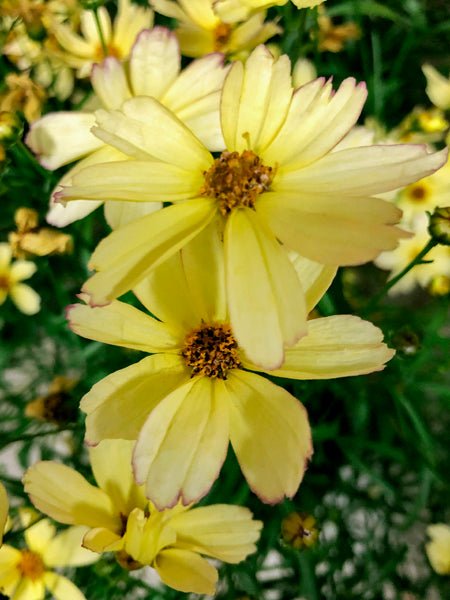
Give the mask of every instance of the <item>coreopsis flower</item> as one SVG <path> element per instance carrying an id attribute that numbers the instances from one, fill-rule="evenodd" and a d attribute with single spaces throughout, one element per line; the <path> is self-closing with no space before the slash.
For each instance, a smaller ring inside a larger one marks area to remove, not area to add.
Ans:
<path id="1" fill-rule="evenodd" d="M 96 64 L 92 71 L 92 84 L 98 99 L 105 109 L 119 108 L 124 101 L 134 96 L 148 96 L 156 98 L 175 113 L 210 150 L 223 150 L 224 144 L 220 128 L 219 113 L 220 93 L 228 68 L 223 66 L 223 54 L 214 54 L 195 61 L 182 71 L 179 47 L 175 35 L 168 30 L 156 26 L 152 31 L 145 30 L 140 33 L 131 51 L 128 70 L 115 57 L 109 57 L 100 65 Z M 78 159 L 83 159 L 63 177 L 51 197 L 51 204 L 47 219 L 51 224 L 61 227 L 85 216 L 104 202 L 100 199 L 96 202 L 79 200 L 65 207 L 54 202 L 54 196 L 61 186 L 69 184 L 76 173 L 87 165 L 128 158 L 115 147 L 109 146 L 89 132 L 96 121 L 94 114 L 87 112 L 57 112 L 46 115 L 31 128 L 26 141 L 44 167 L 54 169 Z M 114 228 L 130 220 L 159 208 L 160 204 L 106 202 L 105 211 L 108 222 Z M 62 129 L 66 135 L 61 136 Z"/>
<path id="2" fill-rule="evenodd" d="M 249 18 L 254 12 L 276 6 L 282 6 L 288 3 L 289 0 L 214 0 L 213 4 L 215 13 L 225 22 L 234 22 L 238 20 L 243 20 Z M 314 7 L 324 2 L 326 0 L 291 0 L 298 9 Z"/>
<path id="3" fill-rule="evenodd" d="M 391 288 L 388 293 L 392 295 L 411 292 L 417 286 L 424 288 L 443 287 L 438 285 L 442 281 L 442 277 L 446 278 L 450 277 L 450 247 L 438 245 L 430 250 L 423 258 L 424 262 L 416 265 Z M 374 262 L 380 268 L 391 271 L 390 278 L 394 277 L 415 259 L 429 241 L 431 237 L 428 231 L 428 216 L 423 212 L 404 226 L 410 229 L 414 237 L 401 241 L 398 247 L 392 251 L 381 253 Z"/>
<path id="4" fill-rule="evenodd" d="M 6 75 L 5 80 L 7 89 L 0 94 L 0 111 L 21 111 L 29 123 L 36 121 L 41 115 L 42 107 L 46 97 L 46 93 L 42 87 L 31 80 L 29 72 L 19 74 L 11 72 Z"/>
<path id="5" fill-rule="evenodd" d="M 425 546 L 426 553 L 431 565 L 436 572 L 441 575 L 450 575 L 450 526 L 443 523 L 436 523 L 438 524 L 429 525 L 426 531 L 431 540 Z"/>
<path id="6" fill-rule="evenodd" d="M 36 272 L 37 268 L 35 264 L 31 262 L 22 260 L 17 260 L 11 264 L 12 254 L 11 246 L 7 243 L 0 243 L 0 306 L 4 303 L 8 295 L 20 311 L 25 314 L 30 315 L 37 313 L 40 309 L 40 297 L 32 288 L 22 282 L 30 277 Z"/>
<path id="7" fill-rule="evenodd" d="M 52 254 L 64 254 L 72 252 L 73 248 L 73 241 L 72 236 L 46 227 L 39 227 L 38 213 L 32 209 L 21 207 L 15 211 L 14 219 L 18 230 L 8 234 L 8 238 L 14 256 L 21 259 L 29 257 L 31 255 L 44 256 Z"/>
<path id="8" fill-rule="evenodd" d="M 252 15 L 226 22 L 218 17 L 213 10 L 214 0 L 149 0 L 152 7 L 158 12 L 166 16 L 177 19 L 178 23 L 175 31 L 180 42 L 181 51 L 184 55 L 192 57 L 200 57 L 213 52 L 222 52 L 234 59 L 244 59 L 257 45 L 282 32 L 281 28 L 274 22 L 265 23 L 266 11 L 260 10 Z"/>
<path id="9" fill-rule="evenodd" d="M 440 108 L 444 111 L 450 109 L 450 78 L 447 78 L 440 74 L 432 65 L 426 64 L 421 68 L 426 78 L 427 82 L 426 92 L 430 100 L 436 107 Z"/>
<path id="10" fill-rule="evenodd" d="M 216 160 L 179 119 L 153 98 L 136 98 L 126 101 L 119 110 L 97 112 L 97 126 L 92 130 L 99 138 L 126 153 L 129 160 L 90 167 L 78 172 L 58 196 L 61 201 L 80 199 L 104 200 L 165 201 L 174 204 L 126 225 L 103 240 L 93 254 L 89 266 L 98 271 L 83 287 L 94 305 L 103 305 L 134 287 L 147 274 L 212 222 L 223 231 L 226 260 L 227 298 L 230 320 L 236 339 L 252 361 L 270 370 L 282 366 L 285 346 L 291 346 L 306 333 L 306 312 L 303 287 L 288 258 L 288 248 L 321 264 L 352 265 L 371 260 L 383 250 L 393 249 L 400 238 L 410 235 L 394 227 L 401 213 L 397 206 L 373 196 L 412 182 L 441 167 L 447 152 L 429 153 L 424 146 L 393 145 L 335 149 L 355 124 L 366 98 L 366 87 L 347 78 L 336 92 L 321 78 L 292 92 L 289 57 L 281 56 L 277 61 L 260 45 L 244 64 L 235 61 L 225 81 L 221 103 L 221 121 L 226 150 Z"/>
<path id="11" fill-rule="evenodd" d="M 346 41 L 355 40 L 359 39 L 361 36 L 361 31 L 359 27 L 356 23 L 350 22 L 344 23 L 346 24 L 335 25 L 330 17 L 325 12 L 321 12 L 318 17 L 317 22 L 319 28 L 318 35 L 318 51 L 328 51 L 336 53 L 342 50 Z"/>
<path id="12" fill-rule="evenodd" d="M 77 379 L 63 376 L 56 376 L 50 385 L 47 393 L 26 404 L 25 411 L 26 416 L 35 418 L 61 426 L 65 425 L 69 422 L 76 421 L 77 415 L 76 409 L 70 401 L 70 392 L 78 382 Z"/>
<path id="13" fill-rule="evenodd" d="M 313 547 L 312 546 L 317 542 L 319 531 L 317 527 L 315 518 L 310 513 L 292 512 L 284 518 L 281 524 L 281 534 L 283 542 L 296 550 Z"/>
<path id="14" fill-rule="evenodd" d="M 83 524 L 90 528 L 84 537 L 83 545 L 96 552 L 115 551 L 118 563 L 131 571 L 148 564 L 156 569 L 164 583 L 180 591 L 214 595 L 218 573 L 201 554 L 235 564 L 256 550 L 255 546 L 262 523 L 252 519 L 251 511 L 241 506 L 217 505 L 195 508 L 179 506 L 160 512 L 146 500 L 142 488 L 134 483 L 131 466 L 132 442 L 125 440 L 108 440 L 89 450 L 92 468 L 98 487 L 89 484 L 79 473 L 64 465 L 51 462 L 39 462 L 27 471 L 24 478 L 25 488 L 35 506 L 58 521 L 70 524 Z"/>
<path id="15" fill-rule="evenodd" d="M 8 513 L 9 507 L 8 499 L 6 491 L 2 483 L 0 481 L 0 546 L 2 545 L 3 535 L 8 517 Z"/>
<path id="16" fill-rule="evenodd" d="M 96 554 L 81 547 L 82 537 L 87 528 L 81 527 L 71 527 L 61 533 L 57 534 L 55 528 L 48 519 L 43 519 L 26 528 L 24 535 L 27 547 L 20 550 L 5 544 L 0 549 L 0 591 L 15 600 L 43 600 L 48 591 L 58 600 L 86 600 L 81 591 L 68 579 L 62 575 L 53 571 L 54 568 L 69 566 L 82 566 L 90 564 L 98 559 Z M 22 524 L 26 526 L 32 522 L 29 512 L 21 511 Z"/>
<path id="17" fill-rule="evenodd" d="M 81 78 L 89 76 L 92 65 L 102 60 L 105 56 L 105 50 L 102 41 L 102 36 L 106 50 L 106 56 L 113 56 L 121 60 L 127 59 L 131 49 L 139 32 L 153 25 L 153 13 L 150 9 L 138 6 L 129 0 L 119 0 L 117 16 L 112 24 L 107 8 L 100 6 L 97 10 L 102 35 L 100 35 L 93 10 L 86 10 L 81 13 L 81 35 L 78 35 L 70 25 L 60 22 L 56 19 L 50 19 L 46 24 L 49 30 L 59 43 L 62 48 L 60 55 L 70 67 L 77 69 L 77 76 Z"/>
<path id="18" fill-rule="evenodd" d="M 251 489 L 265 502 L 275 503 L 296 493 L 312 451 L 310 428 L 304 406 L 287 391 L 252 371 L 261 371 L 240 348 L 230 322 L 226 303 L 223 248 L 214 224 L 179 252 L 154 270 L 135 290 L 139 299 L 155 318 L 119 301 L 95 308 L 79 304 L 69 308 L 68 317 L 72 331 L 87 338 L 152 353 L 141 361 L 103 379 L 82 399 L 81 408 L 86 414 L 86 440 L 90 445 L 109 438 L 137 439 L 133 461 L 136 480 L 146 486 L 146 494 L 158 508 L 193 502 L 205 495 L 218 475 L 230 442 Z M 371 324 L 350 315 L 308 321 L 307 334 L 293 347 L 286 350 L 285 362 L 272 375 L 297 379 L 323 379 L 366 373 L 381 369 L 394 353 L 382 343 L 382 333 Z M 336 270 L 296 256 L 293 263 L 304 281 L 308 312 L 312 309 L 332 280 Z M 283 315 L 285 327 L 289 328 L 293 317 L 287 310 Z M 252 304 L 253 310 L 259 310 L 259 304 Z"/>

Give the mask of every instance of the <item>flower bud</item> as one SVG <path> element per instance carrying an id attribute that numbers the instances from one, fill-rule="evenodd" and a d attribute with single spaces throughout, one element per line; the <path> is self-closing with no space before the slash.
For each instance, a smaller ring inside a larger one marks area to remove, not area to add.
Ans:
<path id="1" fill-rule="evenodd" d="M 434 212 L 430 217 L 430 222 L 428 230 L 433 239 L 440 244 L 445 245 L 450 245 L 450 206 L 446 207 L 437 207 Z"/>
<path id="2" fill-rule="evenodd" d="M 319 533 L 314 517 L 308 513 L 293 512 L 284 518 L 281 524 L 281 533 L 283 542 L 292 548 L 298 550 L 313 546 L 317 540 Z"/>

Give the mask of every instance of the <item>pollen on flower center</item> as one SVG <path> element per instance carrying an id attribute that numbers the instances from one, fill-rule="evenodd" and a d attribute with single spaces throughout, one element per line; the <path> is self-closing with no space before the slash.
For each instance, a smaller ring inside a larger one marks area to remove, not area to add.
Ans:
<path id="1" fill-rule="evenodd" d="M 229 40 L 231 33 L 232 29 L 230 25 L 222 22 L 221 21 L 213 31 L 214 43 L 214 47 L 215 51 L 220 51 L 226 44 Z"/>
<path id="2" fill-rule="evenodd" d="M 258 196 L 270 187 L 274 174 L 272 167 L 265 166 L 259 157 L 250 150 L 244 150 L 240 156 L 238 152 L 231 152 L 224 151 L 208 171 L 203 171 L 205 182 L 200 191 L 202 196 L 216 199 L 221 213 L 227 216 L 234 208 L 246 207 L 253 208 Z"/>
<path id="3" fill-rule="evenodd" d="M 42 577 L 45 571 L 44 565 L 39 555 L 27 549 L 21 550 L 21 558 L 18 567 L 23 576 L 28 578 L 33 581 L 35 581 Z"/>
<path id="4" fill-rule="evenodd" d="M 216 324 L 206 324 L 194 329 L 186 336 L 184 346 L 181 353 L 187 365 L 192 368 L 192 376 L 203 375 L 213 378 L 226 379 L 227 373 L 230 369 L 239 368 L 241 364 L 238 351 L 238 345 L 233 335 L 231 328 L 228 324 Z"/>

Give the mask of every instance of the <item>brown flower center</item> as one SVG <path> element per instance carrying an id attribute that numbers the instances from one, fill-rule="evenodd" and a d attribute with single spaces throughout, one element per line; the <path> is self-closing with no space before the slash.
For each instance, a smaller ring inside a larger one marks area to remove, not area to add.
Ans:
<path id="1" fill-rule="evenodd" d="M 426 198 L 427 194 L 427 190 L 421 185 L 414 185 L 410 191 L 410 196 L 413 201 L 421 202 L 422 201 Z"/>
<path id="2" fill-rule="evenodd" d="M 0 274 L 0 289 L 3 289 L 8 290 L 10 286 L 10 280 L 7 274 Z"/>
<path id="3" fill-rule="evenodd" d="M 201 375 L 207 376 L 213 378 L 226 379 L 227 373 L 230 369 L 239 368 L 241 365 L 238 350 L 238 345 L 233 335 L 231 328 L 228 324 L 214 324 L 206 324 L 194 329 L 186 336 L 184 346 L 181 353 L 187 365 L 192 368 L 192 376 Z"/>
<path id="4" fill-rule="evenodd" d="M 208 171 L 203 171 L 205 182 L 200 191 L 202 196 L 216 199 L 221 213 L 225 216 L 236 208 L 246 207 L 253 208 L 258 196 L 269 188 L 275 174 L 272 168 L 264 165 L 259 157 L 250 150 L 244 150 L 240 156 L 238 152 L 231 152 L 224 151 Z"/>
<path id="5" fill-rule="evenodd" d="M 18 567 L 23 577 L 26 577 L 33 581 L 35 581 L 41 578 L 45 571 L 44 565 L 39 555 L 27 549 L 21 550 L 21 558 Z"/>
<path id="6" fill-rule="evenodd" d="M 223 49 L 223 48 L 228 42 L 231 35 L 232 27 L 228 24 L 220 22 L 214 30 L 213 32 L 214 42 L 214 47 L 215 51 L 219 51 Z"/>

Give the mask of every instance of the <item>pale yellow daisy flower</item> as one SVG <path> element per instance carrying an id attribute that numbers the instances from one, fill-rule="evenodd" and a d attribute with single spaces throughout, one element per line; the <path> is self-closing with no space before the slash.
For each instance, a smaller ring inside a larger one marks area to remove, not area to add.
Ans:
<path id="1" fill-rule="evenodd" d="M 402 212 L 392 204 L 373 196 L 407 184 L 433 172 L 445 161 L 446 151 L 432 154 L 423 146 L 393 145 L 335 149 L 356 123 L 366 97 L 366 87 L 349 78 L 334 92 L 331 83 L 319 78 L 293 92 L 288 56 L 275 60 L 265 47 L 259 46 L 244 64 L 235 61 L 225 81 L 221 103 L 222 131 L 227 150 L 216 160 L 180 120 L 154 99 L 140 97 L 126 101 L 119 110 L 97 112 L 97 126 L 92 129 L 99 138 L 127 154 L 131 160 L 88 167 L 73 177 L 72 184 L 57 195 L 63 201 L 80 199 L 103 200 L 166 201 L 174 204 L 116 230 L 99 244 L 88 266 L 98 271 L 84 286 L 94 305 L 103 305 L 134 287 L 147 274 L 212 222 L 223 231 L 226 260 L 227 298 L 234 335 L 251 360 L 271 370 L 282 365 L 285 347 L 293 344 L 306 333 L 306 312 L 303 287 L 289 260 L 287 248 L 322 264 L 351 265 L 373 260 L 381 251 L 395 248 L 399 239 L 410 235 L 394 227 Z"/>
<path id="2" fill-rule="evenodd" d="M 284 6 L 290 0 L 214 0 L 213 4 L 215 13 L 225 22 L 233 22 L 249 18 L 254 12 L 276 6 Z M 313 7 L 323 3 L 326 0 L 292 0 L 293 4 L 300 9 Z"/>
<path id="3" fill-rule="evenodd" d="M 35 264 L 31 262 L 23 260 L 17 260 L 11 264 L 12 254 L 12 249 L 8 243 L 0 243 L 0 306 L 4 303 L 8 295 L 20 311 L 25 314 L 30 315 L 37 313 L 40 309 L 40 297 L 32 288 L 22 282 L 30 277 L 36 272 L 37 268 Z"/>
<path id="4" fill-rule="evenodd" d="M 62 48 L 59 55 L 71 68 L 76 68 L 78 77 L 88 77 L 93 64 L 102 60 L 105 56 L 101 39 L 93 10 L 86 10 L 81 13 L 81 35 L 77 34 L 71 26 L 56 19 L 51 19 L 46 24 L 50 33 L 54 35 Z M 106 8 L 102 5 L 97 9 L 102 33 L 108 55 L 123 60 L 127 59 L 137 36 L 141 30 L 151 27 L 153 23 L 153 13 L 150 8 L 141 7 L 128 0 L 119 0 L 117 15 L 113 23 Z"/>
<path id="5" fill-rule="evenodd" d="M 177 19 L 178 25 L 175 31 L 180 42 L 181 51 L 184 55 L 192 57 L 200 57 L 213 52 L 220 51 L 234 59 L 245 59 L 251 50 L 271 37 L 283 31 L 275 22 L 264 22 L 266 14 L 265 10 L 260 10 L 253 14 L 234 20 L 225 22 L 219 18 L 213 9 L 214 0 L 150 0 L 151 6 L 158 12 L 166 16 Z"/>
<path id="6" fill-rule="evenodd" d="M 219 113 L 220 94 L 228 68 L 223 66 L 223 55 L 216 53 L 193 62 L 182 71 L 179 46 L 175 35 L 165 28 L 156 27 L 152 30 L 145 30 L 140 33 L 131 51 L 129 65 L 127 69 L 115 58 L 111 57 L 93 67 L 91 80 L 99 102 L 107 110 L 119 108 L 124 101 L 135 96 L 147 96 L 156 98 L 176 114 L 210 150 L 215 151 L 225 148 L 220 126 Z M 55 193 L 71 182 L 74 175 L 87 166 L 108 161 L 123 160 L 128 157 L 90 133 L 95 121 L 94 112 L 55 112 L 47 115 L 34 124 L 26 138 L 26 142 L 36 155 L 40 163 L 48 169 L 54 169 L 81 158 L 80 162 L 65 174 L 52 194 L 47 220 L 52 224 L 61 227 L 86 216 L 102 203 L 103 199 L 96 202 L 79 200 L 65 207 L 53 201 Z M 138 217 L 158 209 L 161 205 L 153 203 L 126 203 L 106 202 L 105 214 L 109 224 L 114 228 Z"/>
<path id="7" fill-rule="evenodd" d="M 430 100 L 434 105 L 443 110 L 447 110 L 450 109 L 450 77 L 447 78 L 441 74 L 431 65 L 426 64 L 421 68 L 426 78 L 427 82 L 426 92 Z"/>
<path id="8" fill-rule="evenodd" d="M 58 600 L 86 600 L 81 591 L 67 578 L 53 571 L 52 569 L 67 566 L 84 566 L 94 562 L 99 558 L 96 554 L 81 547 L 81 543 L 86 527 L 71 527 L 61 533 L 57 534 L 55 528 L 47 518 L 32 524 L 25 530 L 24 535 L 27 547 L 20 550 L 5 544 L 0 549 L 0 591 L 15 600 L 43 600 L 48 591 Z M 37 515 L 24 510 L 21 514 L 22 525 L 26 526 L 33 522 Z"/>
<path id="9" fill-rule="evenodd" d="M 440 575 L 450 575 L 450 526 L 443 523 L 437 523 L 427 527 L 427 534 L 432 540 L 425 545 L 426 553 L 433 569 Z"/>
<path id="10" fill-rule="evenodd" d="M 218 572 L 201 554 L 232 563 L 238 563 L 255 550 L 262 522 L 253 520 L 250 511 L 242 506 L 216 505 L 198 508 L 178 506 L 159 513 L 144 497 L 143 488 L 134 483 L 131 466 L 132 442 L 125 440 L 105 440 L 96 447 L 89 449 L 92 469 L 99 487 L 91 486 L 79 473 L 68 467 L 54 462 L 39 462 L 28 470 L 24 477 L 25 490 L 36 507 L 59 522 L 84 525 L 90 528 L 83 541 L 84 546 L 98 552 L 114 551 L 118 562 L 125 568 L 132 570 L 148 565 L 154 567 L 164 583 L 180 591 L 214 595 Z"/>
<path id="11" fill-rule="evenodd" d="M 206 231 L 156 269 L 134 290 L 141 302 L 155 318 L 119 301 L 97 309 L 77 304 L 69 308 L 68 317 L 72 330 L 87 338 L 152 353 L 140 362 L 110 375 L 95 385 L 81 401 L 81 408 L 86 414 L 86 439 L 91 445 L 108 438 L 137 439 L 133 461 L 137 481 L 146 485 L 146 494 L 158 508 L 175 505 L 180 499 L 185 505 L 205 495 L 218 475 L 230 442 L 251 489 L 265 502 L 275 503 L 296 493 L 312 451 L 311 433 L 305 409 L 300 402 L 285 390 L 252 371 L 263 370 L 251 362 L 239 346 L 229 320 L 226 303 L 223 248 L 218 232 Z M 271 375 L 296 379 L 325 379 L 366 373 L 381 369 L 394 353 L 382 343 L 382 333 L 371 324 L 350 315 L 309 320 L 306 336 L 286 352 L 285 363 Z M 304 282 L 308 312 L 313 308 L 333 279 L 336 270 L 296 256 L 292 263 Z M 288 328 L 293 318 L 287 311 L 283 316 L 283 325 Z M 259 311 L 262 304 L 254 303 L 251 310 Z"/>

